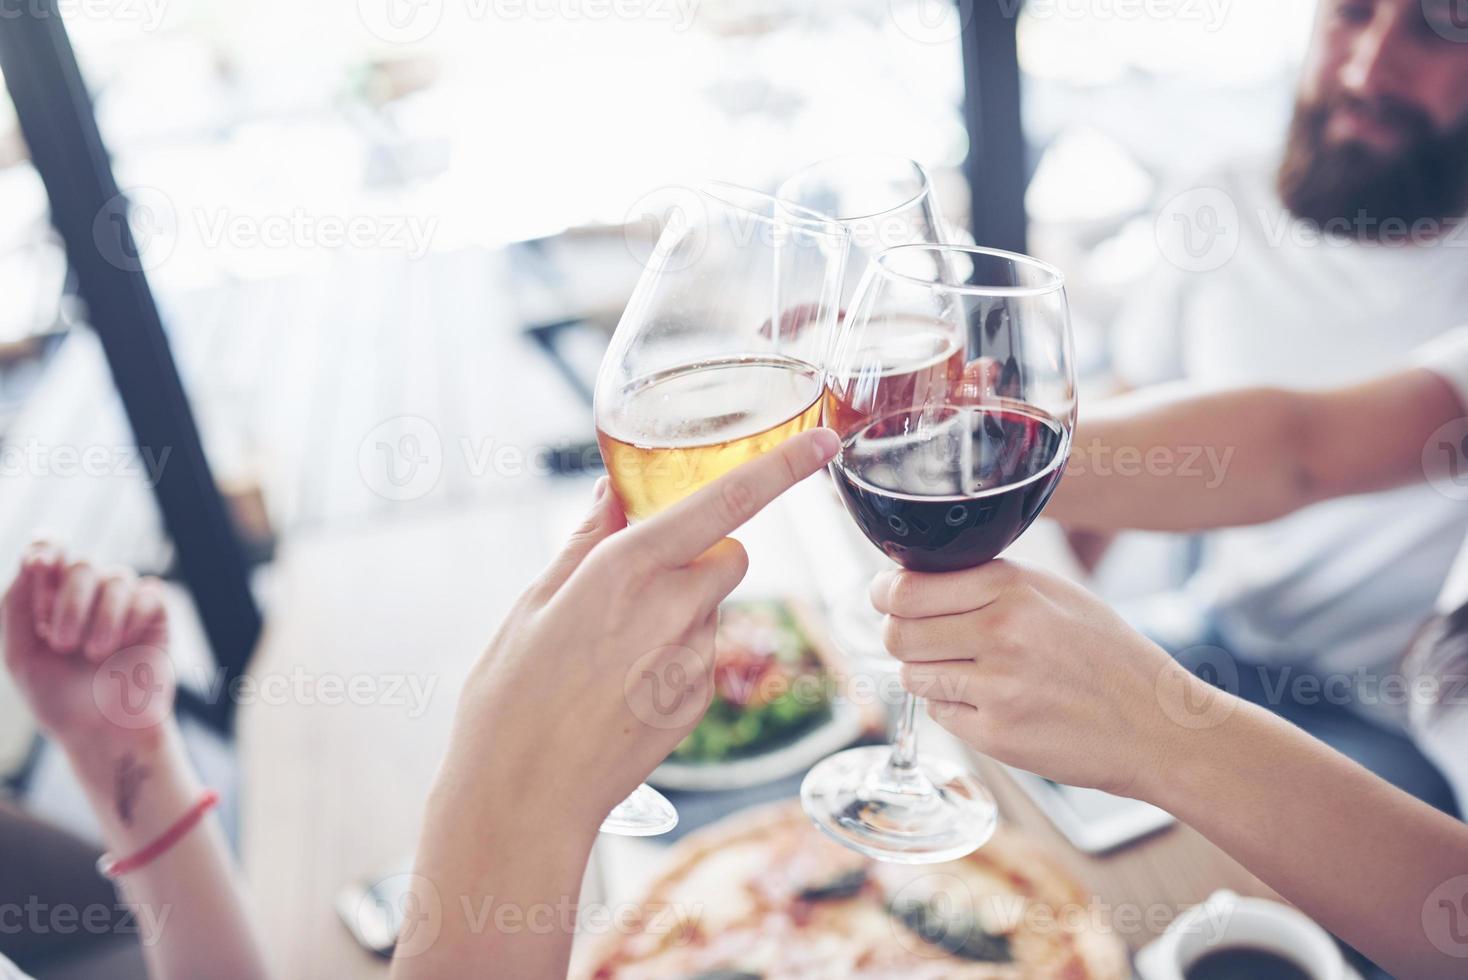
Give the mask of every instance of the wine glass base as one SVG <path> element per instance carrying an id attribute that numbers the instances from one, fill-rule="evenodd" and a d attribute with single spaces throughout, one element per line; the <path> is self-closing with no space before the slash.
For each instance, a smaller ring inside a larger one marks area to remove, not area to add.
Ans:
<path id="1" fill-rule="evenodd" d="M 610 812 L 601 825 L 600 832 L 622 836 L 657 836 L 668 832 L 675 828 L 678 822 L 678 814 L 673 804 L 660 793 L 646 784 L 642 784 Z"/>
<path id="2" fill-rule="evenodd" d="M 988 841 L 997 827 L 998 810 L 993 797 L 976 778 L 957 765 L 941 759 L 920 758 L 914 780 L 901 789 L 882 779 L 892 750 L 889 745 L 850 749 L 825 759 L 809 772 L 801 786 L 801 799 L 806 813 L 821 830 L 848 848 L 879 860 L 908 864 L 938 863 L 964 857 Z"/>

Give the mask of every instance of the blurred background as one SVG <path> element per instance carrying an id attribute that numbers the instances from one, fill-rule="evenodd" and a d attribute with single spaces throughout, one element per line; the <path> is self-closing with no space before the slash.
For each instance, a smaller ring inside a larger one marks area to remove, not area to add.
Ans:
<path id="1" fill-rule="evenodd" d="M 912 157 L 930 169 L 948 221 L 970 226 L 962 30 L 973 5 L 937 0 L 844 0 L 822 3 L 656 0 L 626 5 L 367 0 L 354 4 L 188 0 L 101 0 L 61 6 L 121 190 L 132 200 L 131 224 L 215 475 L 254 534 L 267 538 L 392 508 L 357 476 L 357 448 L 372 424 L 416 405 L 457 434 L 489 432 L 515 417 L 518 439 L 537 446 L 587 438 L 586 415 L 555 364 L 527 362 L 542 375 L 505 387 L 494 372 L 529 327 L 587 315 L 613 324 L 638 269 L 626 238 L 662 189 L 715 176 L 767 188 L 804 163 L 850 150 L 875 148 Z M 1159 260 L 1151 217 L 1167 194 L 1222 160 L 1264 153 L 1280 139 L 1313 6 L 1309 0 L 1244 0 L 1176 5 L 1176 17 L 1127 16 L 1127 4 L 1076 1 L 1021 5 L 1017 23 L 1030 251 L 1068 271 L 1081 367 L 1091 385 L 1105 385 L 1108 322 Z M 0 436 L 7 449 L 0 554 L 12 556 L 32 527 L 48 526 L 103 558 L 164 572 L 172 555 L 144 482 L 122 461 L 130 442 L 47 216 L 47 200 L 8 100 L 0 103 L 0 296 Z M 64 482 L 24 461 L 26 440 L 107 447 L 106 474 Z M 496 493 L 494 473 L 472 477 L 452 458 L 433 495 L 452 500 Z M 594 364 L 595 350 L 564 353 Z"/>
<path id="2" fill-rule="evenodd" d="M 1233 0 L 1175 4 L 1175 17 L 1140 16 L 1143 7 L 1098 0 L 1024 4 L 1012 22 L 1023 131 L 977 125 L 965 69 L 1007 43 L 973 18 L 971 0 L 652 0 L 618 3 L 487 0 L 253 0 L 98 0 L 60 5 L 147 276 L 215 484 L 240 536 L 251 589 L 271 630 L 303 581 L 331 592 L 336 568 L 390 557 L 389 545 L 334 552 L 295 575 L 278 576 L 275 560 L 297 543 L 426 524 L 420 541 L 439 541 L 445 513 L 492 506 L 505 528 L 535 521 L 544 496 L 582 494 L 591 416 L 584 388 L 631 287 L 659 190 L 715 177 L 768 189 L 803 164 L 844 151 L 874 149 L 911 157 L 930 169 L 947 220 L 987 244 L 972 204 L 987 175 L 969 154 L 975 137 L 1022 152 L 1027 249 L 1067 270 L 1084 391 L 1108 389 L 1108 328 L 1159 261 L 1153 215 L 1168 196 L 1225 159 L 1257 155 L 1279 145 L 1314 5 L 1310 0 Z M 0 562 L 7 569 L 35 528 L 47 528 L 79 551 L 174 578 L 181 613 L 189 618 L 201 583 L 187 581 L 132 437 L 110 366 L 49 217 L 48 199 L 9 98 L 0 94 Z M 13 694 L 0 679 L 0 772 L 32 797 L 46 797 L 45 755 Z M 1109 554 L 1099 582 L 1115 596 L 1166 582 L 1170 544 L 1138 537 Z M 426 463 L 431 479 L 374 479 L 365 464 L 385 444 Z M 491 456 L 504 446 L 521 454 L 519 466 Z M 286 609 L 332 603 L 315 592 Z M 531 538 L 492 544 L 491 558 Z"/>

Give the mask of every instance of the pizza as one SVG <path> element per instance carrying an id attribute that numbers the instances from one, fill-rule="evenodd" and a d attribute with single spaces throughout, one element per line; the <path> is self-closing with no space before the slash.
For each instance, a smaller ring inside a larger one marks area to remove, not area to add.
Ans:
<path id="1" fill-rule="evenodd" d="M 1097 919 L 1087 895 L 1038 845 L 1003 827 L 986 846 L 963 859 L 920 867 L 874 862 L 822 836 L 796 804 L 780 804 L 738 814 L 688 837 L 670 850 L 668 863 L 630 916 L 597 939 L 573 976 L 586 980 L 802 980 L 853 978 L 864 980 L 1122 980 L 1130 976 L 1124 945 Z"/>

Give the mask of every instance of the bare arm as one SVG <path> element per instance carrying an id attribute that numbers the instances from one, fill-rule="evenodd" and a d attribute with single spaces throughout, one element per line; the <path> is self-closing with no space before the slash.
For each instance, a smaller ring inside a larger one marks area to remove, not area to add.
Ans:
<path id="1" fill-rule="evenodd" d="M 966 571 L 943 574 L 902 572 L 877 579 L 872 602 L 889 616 L 887 646 L 901 661 L 904 686 L 929 698 L 929 710 L 938 723 L 978 750 L 1009 764 L 1073 785 L 1089 786 L 1154 802 L 1202 832 L 1294 904 L 1400 978 L 1461 976 L 1460 939 L 1431 931 L 1445 887 L 1468 870 L 1468 827 L 1401 792 L 1299 729 L 1264 710 L 1204 683 L 1130 628 L 1107 606 L 1074 583 L 1011 562 L 997 561 Z"/>
<path id="2" fill-rule="evenodd" d="M 182 741 L 172 715 L 174 684 L 169 660 L 167 619 L 157 582 L 139 581 L 126 571 L 102 572 L 84 562 L 69 563 L 57 547 L 39 542 L 30 548 L 3 604 L 5 662 L 43 728 L 62 746 L 101 826 L 106 847 L 116 859 L 134 855 L 160 839 L 201 800 L 203 789 L 183 752 Z M 121 876 L 119 883 L 133 908 L 152 980 L 190 980 L 204 976 L 230 980 L 257 980 L 267 974 L 223 837 L 214 818 L 206 817 L 156 859 Z"/>
<path id="3" fill-rule="evenodd" d="M 156 980 L 215 977 L 225 980 L 254 980 L 268 976 L 218 820 L 210 816 L 160 858 L 120 879 L 125 899 L 133 904 L 150 976 Z M 182 739 L 171 719 L 149 738 L 123 744 L 69 746 L 66 752 L 101 824 L 108 849 L 115 858 L 133 854 L 153 843 L 200 800 L 203 788 L 183 752 Z"/>
<path id="4" fill-rule="evenodd" d="M 602 819 L 693 729 L 712 697 L 712 662 L 718 605 L 744 576 L 748 558 L 729 534 L 790 486 L 815 472 L 835 455 L 840 442 L 829 429 L 802 433 L 632 529 L 605 481 L 586 521 L 542 578 L 523 596 L 471 674 L 459 704 L 451 744 L 429 801 L 412 882 L 414 908 L 398 941 L 393 967 L 394 980 L 477 976 L 553 978 L 566 975 L 585 865 Z"/>
<path id="5" fill-rule="evenodd" d="M 1434 372 L 1416 367 L 1351 387 L 1306 393 L 1276 388 L 1245 388 L 1198 395 L 1176 386 L 1140 391 L 1103 402 L 1079 423 L 1068 470 L 1046 512 L 1071 527 L 1099 530 L 1134 529 L 1181 531 L 1258 523 L 1281 517 L 1315 502 L 1339 496 L 1387 489 L 1424 479 L 1421 451 L 1438 426 L 1465 413 L 1451 386 Z"/>
<path id="6" fill-rule="evenodd" d="M 1236 708 L 1220 726 L 1170 740 L 1163 753 L 1173 764 L 1160 766 L 1136 791 L 1189 823 L 1314 919 L 1401 978 L 1455 976 L 1464 966 L 1449 935 L 1431 932 L 1439 910 L 1433 906 L 1434 893 L 1468 868 L 1468 826 L 1405 794 L 1287 722 L 1254 705 L 1236 701 Z M 1234 699 L 1214 691 L 1212 697 Z"/>

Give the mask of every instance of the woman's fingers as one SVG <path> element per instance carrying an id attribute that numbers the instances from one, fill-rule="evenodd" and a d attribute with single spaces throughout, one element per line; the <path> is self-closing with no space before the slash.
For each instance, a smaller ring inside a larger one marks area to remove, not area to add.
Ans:
<path id="1" fill-rule="evenodd" d="M 81 647 L 85 657 L 94 662 L 101 662 L 121 648 L 129 609 L 133 601 L 136 585 L 136 576 L 129 571 L 124 570 L 110 574 L 103 579 L 99 589 L 89 629 L 83 640 Z"/>
<path id="2" fill-rule="evenodd" d="M 725 538 L 717 543 L 679 574 L 701 600 L 695 612 L 694 621 L 703 621 L 711 615 L 716 616 L 718 606 L 743 579 L 748 569 L 749 559 L 744 546 L 732 538 Z M 682 589 L 686 583 L 680 582 L 678 588 Z"/>
<path id="3" fill-rule="evenodd" d="M 49 643 L 55 652 L 65 654 L 77 653 L 92 614 L 100 585 L 100 576 L 92 566 L 84 562 L 72 564 L 67 570 L 57 595 L 51 621 Z"/>
<path id="4" fill-rule="evenodd" d="M 889 615 L 885 617 L 883 628 L 883 643 L 892 656 L 906 663 L 949 661 L 972 661 L 983 642 L 982 628 L 978 623 L 979 617 L 972 613 L 917 619 L 910 619 Z"/>
<path id="5" fill-rule="evenodd" d="M 983 683 L 972 662 L 945 662 L 940 663 L 904 664 L 900 671 L 900 678 L 903 686 L 907 691 L 932 703 L 943 702 L 973 706 L 978 696 L 977 685 Z"/>
<path id="6" fill-rule="evenodd" d="M 1020 567 L 1003 560 L 995 560 L 966 570 L 943 573 L 923 573 L 904 570 L 889 570 L 878 574 L 872 581 L 869 594 L 872 603 L 878 611 L 895 616 L 912 619 L 964 613 L 980 608 L 998 599 L 1013 582 Z"/>
<path id="7" fill-rule="evenodd" d="M 571 536 L 562 550 L 553 560 L 534 587 L 546 599 L 555 594 L 598 543 L 626 526 L 626 518 L 607 478 L 602 476 L 597 482 L 592 506 L 581 524 Z"/>
<path id="8" fill-rule="evenodd" d="M 968 745 L 982 750 L 986 743 L 980 722 L 980 713 L 972 704 L 937 700 L 932 700 L 927 703 L 927 711 L 930 717 L 943 728 Z"/>
<path id="9" fill-rule="evenodd" d="M 37 636 L 44 640 L 49 640 L 55 602 L 64 572 L 65 557 L 61 547 L 39 538 L 30 545 L 22 562 L 22 574 L 29 590 L 30 612 Z"/>
<path id="10" fill-rule="evenodd" d="M 146 578 L 135 584 L 122 631 L 120 647 L 148 646 L 160 650 L 166 649 L 168 644 L 168 627 L 167 612 L 161 582 L 152 578 Z"/>
<path id="11" fill-rule="evenodd" d="M 829 429 L 816 429 L 795 436 L 764 455 L 746 463 L 628 532 L 633 544 L 667 569 L 688 565 L 758 513 L 783 492 L 820 469 L 835 456 L 840 447 L 838 436 Z"/>

